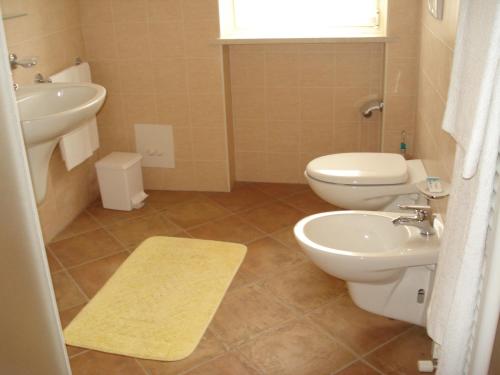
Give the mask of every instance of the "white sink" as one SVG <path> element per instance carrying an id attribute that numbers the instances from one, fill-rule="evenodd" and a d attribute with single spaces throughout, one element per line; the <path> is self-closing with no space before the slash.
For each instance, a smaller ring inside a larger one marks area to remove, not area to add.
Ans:
<path id="1" fill-rule="evenodd" d="M 48 83 L 22 86 L 16 92 L 17 100 L 25 142 L 28 146 L 46 142 L 63 135 L 78 127 L 81 122 L 94 116 L 101 107 L 106 95 L 106 90 L 101 86 L 89 83 Z"/>
<path id="2" fill-rule="evenodd" d="M 44 199 L 46 191 L 48 168 L 52 153 L 62 136 L 70 132 L 79 126 L 86 120 L 94 117 L 101 107 L 106 96 L 106 89 L 99 85 L 88 83 L 45 83 L 18 87 L 16 96 L 25 143 L 27 147 L 27 151 L 36 198 L 39 203 Z"/>

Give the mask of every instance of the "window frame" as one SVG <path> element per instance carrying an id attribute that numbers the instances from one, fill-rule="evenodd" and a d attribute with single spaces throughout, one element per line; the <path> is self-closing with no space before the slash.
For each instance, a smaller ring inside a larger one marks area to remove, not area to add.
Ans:
<path id="1" fill-rule="evenodd" d="M 281 34 L 270 32 L 257 32 L 255 31 L 243 32 L 237 29 L 235 22 L 235 15 L 234 0 L 219 0 L 220 36 L 219 41 L 224 44 L 243 44 L 257 42 L 298 42 L 303 41 L 312 42 L 363 41 L 387 41 L 386 26 L 387 0 L 377 0 L 379 12 L 378 17 L 378 26 L 374 27 L 365 26 L 361 27 L 344 27 L 332 28 L 318 34 L 294 33 L 288 30 L 285 34 Z"/>

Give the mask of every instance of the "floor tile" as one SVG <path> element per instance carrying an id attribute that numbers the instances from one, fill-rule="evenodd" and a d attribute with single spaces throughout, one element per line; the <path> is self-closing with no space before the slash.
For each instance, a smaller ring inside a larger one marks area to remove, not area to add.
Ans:
<path id="1" fill-rule="evenodd" d="M 384 346 L 373 353 L 365 359 L 383 372 L 389 375 L 403 374 L 408 375 L 416 375 L 420 374 L 417 367 L 417 360 L 427 359 L 431 357 L 431 339 L 427 336 L 425 328 L 419 327 L 415 327 L 389 344 Z"/>
<path id="2" fill-rule="evenodd" d="M 82 234 L 66 239 L 55 242 L 49 245 L 50 249 L 61 263 L 66 267 L 71 267 L 114 253 L 122 249 L 121 245 L 103 229 L 98 229 L 93 231 Z"/>
<path id="3" fill-rule="evenodd" d="M 244 185 L 240 186 L 236 186 L 231 192 L 223 193 L 206 193 L 207 196 L 229 210 L 235 212 L 254 207 L 262 204 L 271 200 L 271 197 L 263 192 L 248 185 Z"/>
<path id="4" fill-rule="evenodd" d="M 308 185 L 304 184 L 297 184 L 275 183 L 252 183 L 255 187 L 269 195 L 275 198 L 283 198 L 288 195 L 301 191 L 308 189 Z"/>
<path id="5" fill-rule="evenodd" d="M 364 363 L 360 361 L 359 361 L 341 371 L 335 374 L 336 375 L 379 375 L 380 373 Z"/>
<path id="6" fill-rule="evenodd" d="M 162 214 L 157 214 L 120 222 L 106 228 L 126 247 L 136 247 L 143 241 L 148 238 L 154 236 L 174 236 L 183 230 L 167 218 Z"/>
<path id="7" fill-rule="evenodd" d="M 184 228 L 187 228 L 206 223 L 212 220 L 220 218 L 229 214 L 229 212 L 214 202 L 204 197 L 176 204 L 167 209 L 164 214 L 175 223 Z"/>
<path id="8" fill-rule="evenodd" d="M 54 238 L 52 242 L 57 241 L 74 236 L 79 234 L 97 229 L 99 225 L 96 220 L 93 219 L 87 212 L 83 212 L 78 216 L 61 232 Z"/>
<path id="9" fill-rule="evenodd" d="M 299 209 L 309 215 L 322 212 L 334 211 L 339 210 L 339 208 L 326 202 L 319 197 L 311 190 L 307 190 L 302 192 L 297 193 L 285 198 L 283 201 L 294 207 Z"/>
<path id="10" fill-rule="evenodd" d="M 200 197 L 201 193 L 197 192 L 189 191 L 174 191 L 154 190 L 150 190 L 145 192 L 149 195 L 147 199 L 147 203 L 158 210 L 162 210 L 176 204 L 190 200 Z"/>
<path id="11" fill-rule="evenodd" d="M 90 299 L 99 290 L 125 260 L 129 254 L 128 252 L 123 252 L 108 257 L 79 266 L 70 270 L 69 271 L 71 275 Z"/>
<path id="12" fill-rule="evenodd" d="M 217 356 L 225 352 L 224 348 L 211 332 L 207 332 L 201 341 L 199 345 L 191 355 L 185 359 L 179 361 L 167 362 L 144 360 L 139 360 L 139 363 L 149 372 L 153 375 L 174 375 L 192 368 Z"/>
<path id="13" fill-rule="evenodd" d="M 258 372 L 243 362 L 241 358 L 239 358 L 237 354 L 231 353 L 227 354 L 219 357 L 203 365 L 192 370 L 187 372 L 185 375 L 258 375 Z"/>
<path id="14" fill-rule="evenodd" d="M 270 330 L 239 348 L 242 354 L 259 369 L 266 374 L 281 375 L 327 375 L 347 364 L 354 359 L 353 355 L 339 344 L 321 332 L 312 324 L 304 320 L 290 322 L 276 330 Z"/>
<path id="15" fill-rule="evenodd" d="M 280 202 L 274 202 L 244 212 L 239 214 L 245 219 L 252 223 L 258 228 L 269 234 L 285 227 L 293 225 L 306 215 L 305 214 L 294 208 Z"/>
<path id="16" fill-rule="evenodd" d="M 99 200 L 92 204 L 87 208 L 87 212 L 101 224 L 106 226 L 112 224 L 119 222 L 119 221 L 128 220 L 152 214 L 156 212 L 152 205 L 146 201 L 145 205 L 139 209 L 134 209 L 130 211 L 126 211 L 106 209 L 102 207 L 102 202 Z"/>
<path id="17" fill-rule="evenodd" d="M 268 277 L 275 275 L 284 269 L 285 267 L 297 264 L 306 260 L 300 253 L 293 249 L 288 248 L 282 244 L 268 237 L 254 241 L 247 245 L 248 248 L 246 256 L 240 270 L 247 271 L 259 278 Z"/>
<path id="18" fill-rule="evenodd" d="M 51 252 L 51 251 L 47 249 L 46 252 L 47 259 L 49 267 L 51 273 L 54 273 L 59 271 L 63 268 L 62 267 L 60 263 L 54 256 Z"/>
<path id="19" fill-rule="evenodd" d="M 189 230 L 187 232 L 195 238 L 233 242 L 245 244 L 263 236 L 264 232 L 256 228 L 244 220 L 237 216 L 234 215 L 207 223 Z"/>
<path id="20" fill-rule="evenodd" d="M 233 279 L 231 284 L 229 290 L 233 290 L 252 283 L 257 281 L 258 277 L 254 274 L 247 270 L 243 269 L 240 268 L 237 273 Z"/>
<path id="21" fill-rule="evenodd" d="M 295 316 L 290 309 L 278 303 L 268 295 L 260 291 L 254 287 L 243 287 L 227 293 L 210 326 L 214 331 L 217 336 L 227 343 L 234 343 L 246 340 L 252 336 L 265 330 L 271 327 L 291 319 Z"/>
<path id="22" fill-rule="evenodd" d="M 60 318 L 62 327 L 64 329 L 74 318 L 81 310 L 85 305 L 86 304 L 82 304 L 69 309 L 65 310 L 59 313 Z M 87 349 L 72 346 L 66 345 L 67 350 L 70 357 L 75 355 L 81 353 Z"/>
<path id="23" fill-rule="evenodd" d="M 89 351 L 70 359 L 70 363 L 73 375 L 136 375 L 145 375 L 143 370 L 133 358 L 115 355 L 94 351 Z"/>
<path id="24" fill-rule="evenodd" d="M 52 281 L 55 293 L 58 309 L 62 311 L 75 306 L 86 302 L 87 300 L 73 280 L 64 272 L 59 272 L 52 275 Z"/>
<path id="25" fill-rule="evenodd" d="M 358 353 L 363 354 L 371 350 L 410 328 L 409 324 L 397 320 L 393 320 L 382 316 L 370 313 L 355 306 L 348 294 L 344 295 L 316 311 L 311 316 L 312 319 L 330 332 L 334 337 L 343 342 Z"/>
<path id="26" fill-rule="evenodd" d="M 276 276 L 259 283 L 259 286 L 267 290 L 288 304 L 304 312 L 307 312 L 322 305 L 346 292 L 345 282 L 327 274 L 322 271 L 310 262 L 304 262 L 285 273 L 276 275 Z"/>
<path id="27" fill-rule="evenodd" d="M 290 226 L 285 228 L 271 234 L 270 237 L 277 240 L 277 241 L 282 243 L 288 247 L 291 248 L 298 250 L 301 253 L 305 255 L 298 242 L 295 237 L 293 230 L 294 230 L 294 226 Z"/>

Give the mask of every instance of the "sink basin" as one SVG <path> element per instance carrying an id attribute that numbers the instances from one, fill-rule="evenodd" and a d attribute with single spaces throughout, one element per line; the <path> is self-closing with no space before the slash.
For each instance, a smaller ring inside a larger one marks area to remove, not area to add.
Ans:
<path id="1" fill-rule="evenodd" d="M 46 142 L 59 137 L 73 130 L 85 120 L 94 116 L 101 107 L 106 95 L 106 90 L 101 86 L 89 83 L 46 83 L 19 87 L 16 93 L 18 107 L 22 125 L 25 142 L 28 146 Z"/>
<path id="2" fill-rule="evenodd" d="M 44 83 L 40 84 L 21 86 L 16 92 L 16 98 L 30 167 L 33 184 L 38 204 L 45 198 L 46 193 L 49 162 L 53 151 L 62 136 L 79 127 L 84 121 L 94 117 L 103 104 L 106 94 L 105 88 L 99 85 L 88 83 Z"/>

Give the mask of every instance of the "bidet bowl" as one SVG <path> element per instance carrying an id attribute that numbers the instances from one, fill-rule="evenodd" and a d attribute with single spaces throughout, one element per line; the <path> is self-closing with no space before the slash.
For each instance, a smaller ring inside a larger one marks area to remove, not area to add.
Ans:
<path id="1" fill-rule="evenodd" d="M 301 247 L 315 264 L 327 273 L 347 281 L 358 282 L 389 282 L 398 278 L 405 268 L 409 267 L 435 264 L 437 260 L 439 242 L 442 231 L 442 225 L 439 219 L 435 220 L 436 234 L 428 237 L 422 236 L 418 228 L 407 226 L 395 226 L 391 221 L 401 215 L 401 213 L 370 211 L 335 211 L 316 214 L 307 217 L 298 222 L 294 229 L 295 236 Z"/>

